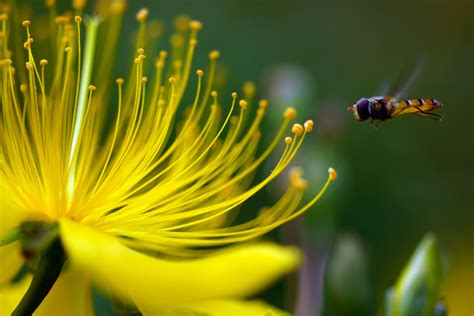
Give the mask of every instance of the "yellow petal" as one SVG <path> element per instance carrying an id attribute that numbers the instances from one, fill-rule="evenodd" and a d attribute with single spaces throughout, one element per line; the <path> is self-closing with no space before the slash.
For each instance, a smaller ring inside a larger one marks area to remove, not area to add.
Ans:
<path id="1" fill-rule="evenodd" d="M 63 271 L 54 286 L 34 314 L 34 316 L 68 315 L 73 316 L 86 316 L 93 315 L 92 303 L 90 293 L 90 283 L 87 277 L 77 271 L 68 270 L 65 272 Z M 26 292 L 32 279 L 32 276 L 27 276 L 17 283 L 0 289 L 0 315 L 10 315 L 19 303 Z"/>
<path id="2" fill-rule="evenodd" d="M 4 186 L 0 183 L 0 239 L 4 236 L 13 228 L 19 225 L 21 221 L 25 216 L 25 212 L 9 198 L 12 194 L 9 194 Z M 20 250 L 19 243 L 17 242 L 6 246 L 0 247 L 0 287 L 4 285 L 11 280 L 21 267 L 23 260 Z"/>
<path id="3" fill-rule="evenodd" d="M 181 304 L 177 306 L 160 308 L 143 308 L 142 306 L 138 306 L 144 316 L 158 315 L 167 316 L 194 316 L 198 315 L 217 316 L 280 316 L 289 315 L 289 314 L 269 305 L 262 301 L 254 301 L 234 300 L 228 299 L 225 300 L 196 301 L 196 302 L 185 304 Z"/>
<path id="4" fill-rule="evenodd" d="M 34 314 L 34 316 L 69 315 L 67 316 L 84 316 L 93 315 L 93 309 L 91 295 L 91 285 L 90 280 L 85 274 L 74 269 L 67 269 L 62 271 L 60 276 L 53 287 L 50 292 Z"/>
<path id="5" fill-rule="evenodd" d="M 125 246 L 116 239 L 86 226 L 64 219 L 60 223 L 60 235 L 66 251 L 73 264 L 82 269 L 89 272 L 94 280 L 123 299 L 131 299 L 141 306 L 157 306 L 201 300 L 210 300 L 228 298 L 236 298 L 250 296 L 261 290 L 285 274 L 295 269 L 300 261 L 300 252 L 294 248 L 282 247 L 272 244 L 264 243 L 238 248 L 228 252 L 204 258 L 177 262 L 159 259 L 139 253 Z"/>
<path id="6" fill-rule="evenodd" d="M 31 281 L 31 277 L 26 277 L 18 283 L 13 284 L 9 286 L 4 286 L 0 288 L 0 315 L 10 315 L 15 308 L 18 304 L 26 291 Z"/>

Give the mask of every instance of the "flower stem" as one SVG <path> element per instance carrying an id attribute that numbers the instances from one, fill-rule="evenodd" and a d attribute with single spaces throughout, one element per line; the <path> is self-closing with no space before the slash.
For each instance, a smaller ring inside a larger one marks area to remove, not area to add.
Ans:
<path id="1" fill-rule="evenodd" d="M 48 246 L 42 254 L 32 281 L 26 293 L 19 304 L 13 312 L 11 316 L 21 316 L 32 315 L 33 313 L 45 298 L 53 286 L 59 275 L 66 259 L 66 256 L 59 237 L 58 237 Z"/>

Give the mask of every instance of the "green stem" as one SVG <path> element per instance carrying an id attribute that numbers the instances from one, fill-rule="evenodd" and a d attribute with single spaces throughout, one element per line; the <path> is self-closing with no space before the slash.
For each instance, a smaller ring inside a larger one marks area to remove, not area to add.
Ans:
<path id="1" fill-rule="evenodd" d="M 36 271 L 34 274 L 33 279 L 26 293 L 12 314 L 12 316 L 23 316 L 32 315 L 33 313 L 45 298 L 53 286 L 59 275 L 66 259 L 65 253 L 59 238 L 56 238 L 42 254 Z"/>

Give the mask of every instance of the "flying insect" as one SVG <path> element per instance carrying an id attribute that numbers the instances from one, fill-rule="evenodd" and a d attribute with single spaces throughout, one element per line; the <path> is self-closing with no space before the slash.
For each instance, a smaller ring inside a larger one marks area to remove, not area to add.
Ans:
<path id="1" fill-rule="evenodd" d="M 380 96 L 376 96 L 368 98 L 361 98 L 354 104 L 346 109 L 352 112 L 356 121 L 362 121 L 369 120 L 372 126 L 376 127 L 382 122 L 386 120 L 395 118 L 405 114 L 413 113 L 420 116 L 436 120 L 441 122 L 442 116 L 431 112 L 444 106 L 440 101 L 432 98 L 418 98 L 401 100 L 400 96 L 404 93 L 413 82 L 419 73 L 424 60 L 420 60 L 410 76 L 398 87 L 393 89 L 391 93 L 385 93 Z"/>

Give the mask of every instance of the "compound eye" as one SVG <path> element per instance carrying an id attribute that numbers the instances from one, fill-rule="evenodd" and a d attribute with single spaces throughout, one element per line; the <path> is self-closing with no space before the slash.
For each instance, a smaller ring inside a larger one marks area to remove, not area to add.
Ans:
<path id="1" fill-rule="evenodd" d="M 365 98 L 360 98 L 355 105 L 358 115 L 358 120 L 362 121 L 368 119 L 370 115 L 369 112 L 369 99 Z"/>

